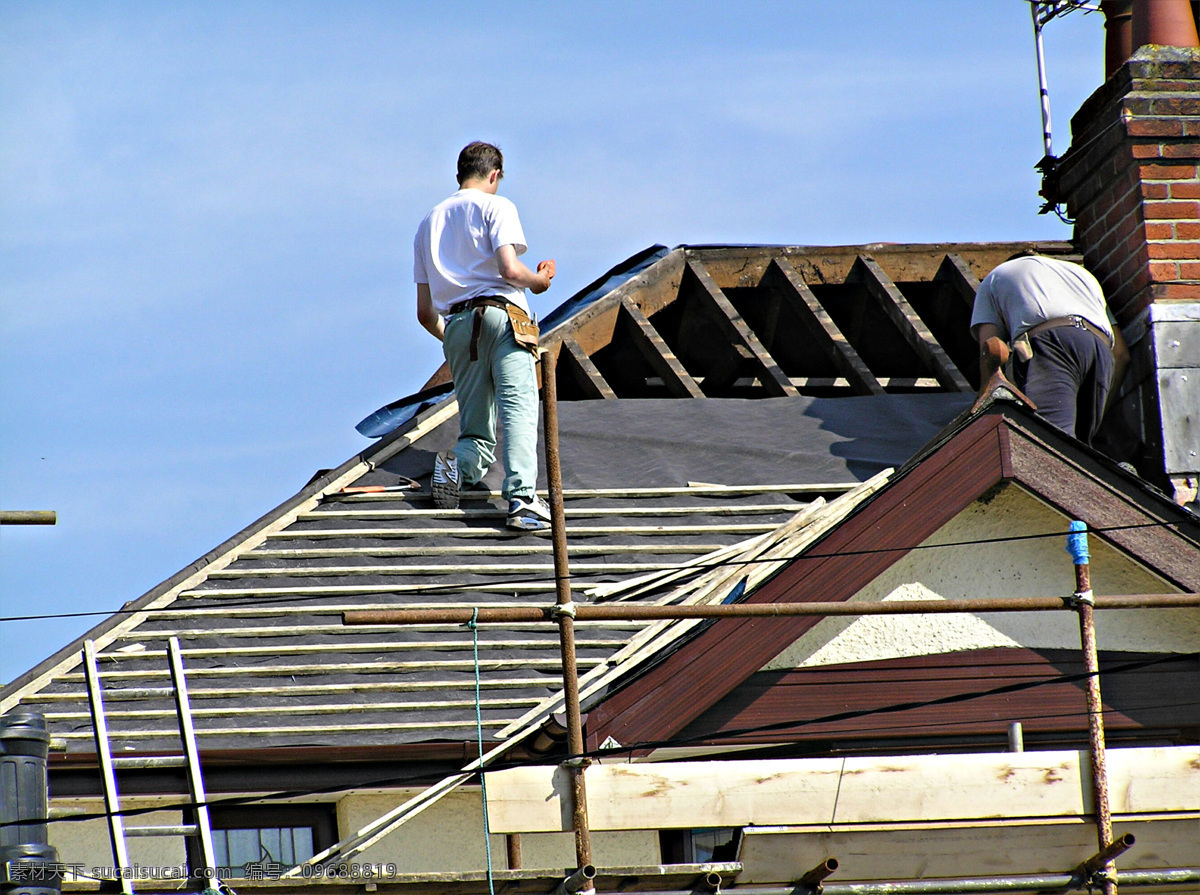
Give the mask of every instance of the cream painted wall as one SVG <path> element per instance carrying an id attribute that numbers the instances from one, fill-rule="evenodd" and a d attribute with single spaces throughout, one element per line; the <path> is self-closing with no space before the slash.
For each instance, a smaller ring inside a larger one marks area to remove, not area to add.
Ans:
<path id="1" fill-rule="evenodd" d="M 56 848 L 62 863 L 84 865 L 84 873 L 90 873 L 92 868 L 111 868 L 114 864 L 107 823 L 102 819 L 83 821 L 58 821 L 49 826 L 49 844 Z M 187 864 L 183 837 L 129 837 L 127 843 L 130 863 L 148 868 L 179 868 Z M 126 825 L 178 825 L 182 823 L 181 812 L 161 811 L 126 819 Z M 104 808 L 102 801 L 69 802 L 54 800 L 51 806 L 58 808 L 67 805 L 88 814 L 103 812 Z M 124 799 L 123 808 L 142 807 L 135 800 Z"/>
<path id="2" fill-rule="evenodd" d="M 966 542 L 972 545 L 913 550 L 851 599 L 858 601 L 989 598 L 1070 595 L 1075 589 L 1074 567 L 1064 545 L 1069 519 L 1013 484 L 987 502 L 977 501 L 928 538 L 922 546 Z M 993 647 L 1080 648 L 1078 617 L 1066 611 L 977 615 L 887 616 L 825 619 L 764 667 L 766 671 Z M 1101 650 L 1160 652 L 1191 652 L 1200 641 L 1200 611 L 1193 609 L 1096 611 L 1097 642 Z M 1089 536 L 1091 584 L 1095 594 L 1166 593 L 1178 590 L 1093 535 Z M 1058 531 L 1063 536 L 992 543 L 983 540 Z"/>
<path id="3" fill-rule="evenodd" d="M 440 800 L 354 859 L 364 863 L 395 863 L 401 873 L 430 872 L 460 872 L 485 870 L 487 865 L 483 834 L 480 794 L 478 788 L 460 788 Z M 661 862 L 657 831 L 652 831 L 594 833 L 592 840 L 594 862 L 602 866 L 638 866 L 655 865 Z M 525 869 L 565 869 L 574 867 L 574 843 L 572 833 L 530 834 L 522 836 L 522 864 Z M 398 795 L 347 795 L 338 802 L 339 837 L 345 837 L 372 822 L 415 793 Z M 507 868 L 505 836 L 493 834 L 491 840 L 493 868 Z"/>

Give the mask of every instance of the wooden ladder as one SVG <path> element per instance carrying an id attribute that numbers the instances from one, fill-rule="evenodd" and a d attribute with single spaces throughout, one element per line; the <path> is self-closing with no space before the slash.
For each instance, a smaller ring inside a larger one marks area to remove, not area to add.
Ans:
<path id="1" fill-rule="evenodd" d="M 172 836 L 197 838 L 203 867 L 193 867 L 193 873 L 204 872 L 208 889 L 220 889 L 220 882 L 215 875 L 216 862 L 212 834 L 180 646 L 177 637 L 170 637 L 168 644 L 168 658 L 171 686 L 151 688 L 110 688 L 109 692 L 125 698 L 151 699 L 169 696 L 173 699 L 178 718 L 183 755 L 153 756 L 113 756 L 103 700 L 103 689 L 95 644 L 91 639 L 84 642 L 83 661 L 96 746 L 100 764 L 105 805 L 115 868 L 123 895 L 133 895 L 133 881 L 126 837 Z M 116 772 L 120 768 L 168 768 L 183 767 L 186 772 L 191 810 L 196 822 L 182 825 L 126 826 L 122 817 Z"/>

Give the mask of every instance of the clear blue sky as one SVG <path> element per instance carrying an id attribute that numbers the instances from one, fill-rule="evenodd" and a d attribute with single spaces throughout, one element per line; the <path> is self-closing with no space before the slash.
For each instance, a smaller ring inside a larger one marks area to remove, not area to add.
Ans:
<path id="1" fill-rule="evenodd" d="M 1 615 L 110 611 L 137 597 L 299 490 L 318 468 L 336 466 L 367 445 L 353 425 L 380 405 L 416 390 L 440 363 L 440 346 L 415 325 L 410 235 L 426 209 L 454 190 L 454 159 L 473 138 L 496 141 L 506 152 L 504 191 L 519 206 L 533 259 L 556 258 L 555 287 L 533 303 L 543 313 L 626 257 L 652 243 L 837 244 L 1070 238 L 1066 225 L 1036 213 L 1041 134 L 1031 17 L 1025 0 L 793 0 L 789 2 L 403 2 L 0 0 L 0 507 L 57 510 L 58 526 L 0 529 Z M 1102 79 L 1103 19 L 1076 13 L 1048 25 L 1046 43 L 1058 152 L 1067 148 L 1069 116 Z M 0 680 L 10 680 L 88 629 L 99 618 L 0 623 Z"/>

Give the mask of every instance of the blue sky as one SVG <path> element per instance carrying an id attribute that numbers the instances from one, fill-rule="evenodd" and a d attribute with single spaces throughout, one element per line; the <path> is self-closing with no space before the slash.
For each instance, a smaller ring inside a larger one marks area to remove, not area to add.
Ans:
<path id="1" fill-rule="evenodd" d="M 454 157 L 472 138 L 495 141 L 506 151 L 505 193 L 518 204 L 533 258 L 555 257 L 559 277 L 533 307 L 544 313 L 626 257 L 653 243 L 838 244 L 1070 238 L 1069 227 L 1036 211 L 1041 132 L 1031 17 L 1025 0 L 802 0 L 724 4 L 592 2 L 199 2 L 0 0 L 0 483 L 0 507 L 57 510 L 58 526 L 0 529 L 0 616 L 112 611 L 157 584 L 299 490 L 317 469 L 336 466 L 369 444 L 352 427 L 373 409 L 419 388 L 440 362 L 440 347 L 415 323 L 410 237 L 423 212 L 453 190 Z M 1102 80 L 1103 19 L 1075 12 L 1048 25 L 1045 38 L 1058 153 L 1069 144 L 1069 116 Z M 10 680 L 99 622 L 99 617 L 0 623 L 0 681 Z"/>

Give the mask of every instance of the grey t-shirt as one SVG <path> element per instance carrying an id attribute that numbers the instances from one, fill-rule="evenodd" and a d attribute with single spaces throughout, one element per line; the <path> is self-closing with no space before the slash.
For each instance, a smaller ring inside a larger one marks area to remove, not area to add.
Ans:
<path id="1" fill-rule="evenodd" d="M 1025 256 L 1004 262 L 991 271 L 981 283 L 976 295 L 971 321 L 971 331 L 977 338 L 979 325 L 990 323 L 996 325 L 1012 340 L 1046 320 L 1073 315 L 1081 316 L 1106 333 L 1112 341 L 1112 330 L 1102 290 L 1096 278 L 1080 265 L 1042 256 Z"/>

